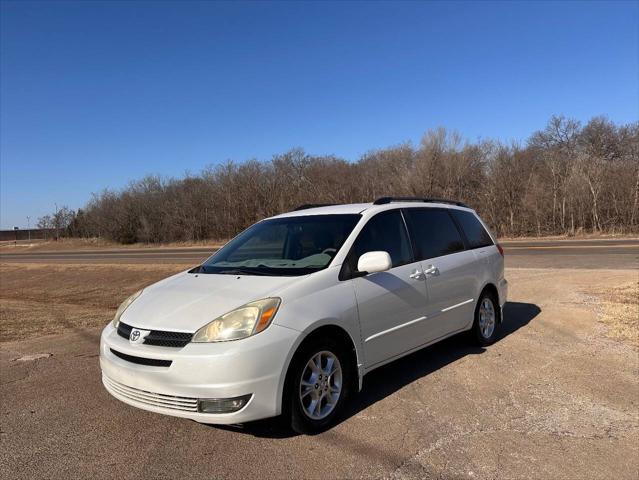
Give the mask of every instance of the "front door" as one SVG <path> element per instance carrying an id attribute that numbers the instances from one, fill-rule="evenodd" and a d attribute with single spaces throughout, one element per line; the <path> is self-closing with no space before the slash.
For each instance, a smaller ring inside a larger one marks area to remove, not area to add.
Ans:
<path id="1" fill-rule="evenodd" d="M 400 211 L 393 210 L 377 214 L 365 225 L 355 242 L 347 260 L 355 272 L 357 261 L 362 254 L 372 251 L 387 251 L 391 257 L 393 267 L 387 271 L 370 274 L 352 279 L 358 306 L 361 334 L 364 347 L 365 363 L 368 368 L 425 343 L 423 337 L 419 335 L 420 323 L 424 321 L 427 304 L 427 294 L 424 275 L 421 271 L 420 262 L 414 260 L 405 224 Z"/>

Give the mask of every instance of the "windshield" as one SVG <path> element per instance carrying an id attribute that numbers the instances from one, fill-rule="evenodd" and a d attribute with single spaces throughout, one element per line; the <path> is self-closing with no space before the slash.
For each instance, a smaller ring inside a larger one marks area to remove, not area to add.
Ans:
<path id="1" fill-rule="evenodd" d="M 359 214 L 341 214 L 339 215 L 315 215 L 279 218 L 262 221 L 248 228 L 202 264 L 191 271 L 192 273 L 240 274 L 280 276 L 302 275 L 315 272 L 327 267 L 361 217 Z"/>

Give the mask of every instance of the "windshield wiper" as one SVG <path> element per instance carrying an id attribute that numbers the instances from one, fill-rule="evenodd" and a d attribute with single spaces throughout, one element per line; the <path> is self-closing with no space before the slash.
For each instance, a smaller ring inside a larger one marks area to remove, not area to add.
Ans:
<path id="1" fill-rule="evenodd" d="M 228 269 L 212 272 L 211 273 L 219 274 L 240 275 L 249 275 L 268 276 L 269 274 L 264 272 L 248 269 Z"/>

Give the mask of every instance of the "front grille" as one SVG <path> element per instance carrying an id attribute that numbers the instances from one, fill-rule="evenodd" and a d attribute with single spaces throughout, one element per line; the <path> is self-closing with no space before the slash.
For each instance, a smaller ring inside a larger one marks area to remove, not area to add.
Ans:
<path id="1" fill-rule="evenodd" d="M 129 355 L 115 350 L 110 348 L 111 353 L 120 358 L 129 362 L 142 365 L 151 366 L 164 367 L 168 367 L 172 364 L 172 360 L 164 360 L 141 357 Z"/>
<path id="2" fill-rule="evenodd" d="M 143 404 L 156 407 L 160 407 L 168 409 L 190 412 L 198 412 L 198 398 L 176 396 L 156 393 L 127 386 L 111 379 L 103 374 L 103 382 L 107 389 L 117 394 L 130 400 Z"/>
<path id="3" fill-rule="evenodd" d="M 180 332 L 160 331 L 152 330 L 144 340 L 143 344 L 167 347 L 175 347 L 180 348 L 185 346 L 191 341 L 193 334 L 184 332 Z M 117 331 L 118 335 L 124 338 L 129 339 L 130 334 L 133 327 L 122 322 L 120 322 Z"/>
<path id="4" fill-rule="evenodd" d="M 124 338 L 129 339 L 132 328 L 131 326 L 123 323 L 124 322 L 119 322 L 117 329 L 117 331 L 118 335 Z"/>
<path id="5" fill-rule="evenodd" d="M 153 331 L 144 339 L 144 344 L 169 347 L 182 347 L 186 345 L 192 340 L 192 333 L 162 331 Z"/>

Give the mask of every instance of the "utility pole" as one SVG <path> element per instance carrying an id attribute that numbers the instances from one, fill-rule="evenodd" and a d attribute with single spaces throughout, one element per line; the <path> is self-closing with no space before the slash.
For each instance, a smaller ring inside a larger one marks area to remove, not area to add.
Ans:
<path id="1" fill-rule="evenodd" d="M 58 210 L 57 203 L 54 203 L 55 209 L 54 223 L 55 227 L 55 239 L 57 242 L 59 238 L 58 219 Z"/>
<path id="2" fill-rule="evenodd" d="M 28 224 L 28 241 L 30 245 L 30 239 L 31 241 L 30 236 L 31 235 L 30 228 L 30 216 L 25 217 L 27 218 Z"/>

